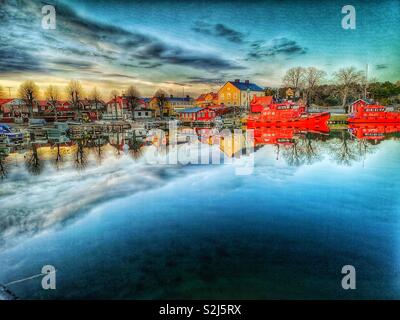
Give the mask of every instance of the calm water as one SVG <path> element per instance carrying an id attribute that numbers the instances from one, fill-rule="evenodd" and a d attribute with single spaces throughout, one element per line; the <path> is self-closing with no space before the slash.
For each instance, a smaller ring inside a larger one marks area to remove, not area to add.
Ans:
<path id="1" fill-rule="evenodd" d="M 95 146 L 87 141 L 60 148 L 57 162 L 57 149 L 38 145 L 33 149 L 2 158 L 4 178 L 0 183 L 0 283 L 5 283 L 41 272 L 42 266 L 49 264 L 57 268 L 57 291 L 40 290 L 40 280 L 36 279 L 9 286 L 22 299 L 97 298 L 147 299 L 172 298 L 400 298 L 400 141 L 396 134 L 374 140 L 357 139 L 346 131 L 336 131 L 328 135 L 302 134 L 275 144 L 259 144 L 254 153 L 254 172 L 249 175 L 235 175 L 236 164 L 212 165 L 170 165 L 150 164 L 146 155 L 154 151 L 154 146 L 141 147 L 134 152 L 120 151 L 108 142 Z M 357 269 L 357 290 L 347 291 L 341 289 L 341 267 L 350 264 Z"/>

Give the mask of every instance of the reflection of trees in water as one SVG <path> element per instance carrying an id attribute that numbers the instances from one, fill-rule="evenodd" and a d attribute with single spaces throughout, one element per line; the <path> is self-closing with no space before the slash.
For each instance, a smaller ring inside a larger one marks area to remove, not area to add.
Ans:
<path id="1" fill-rule="evenodd" d="M 357 140 L 357 147 L 358 157 L 364 161 L 367 155 L 368 154 L 372 154 L 375 150 L 374 145 L 369 142 L 368 140 L 360 139 L 361 140 Z"/>
<path id="2" fill-rule="evenodd" d="M 62 167 L 63 161 L 63 157 L 62 159 L 60 144 L 57 144 L 56 147 L 56 155 L 53 161 L 53 163 L 56 169 L 58 170 Z"/>
<path id="3" fill-rule="evenodd" d="M 7 177 L 7 172 L 5 162 L 5 157 L 2 155 L 0 155 L 0 178 L 3 179 Z"/>
<path id="4" fill-rule="evenodd" d="M 33 175 L 39 175 L 43 170 L 43 164 L 38 154 L 38 147 L 36 144 L 32 144 L 30 149 L 25 155 L 25 165 L 28 171 L 29 172 Z"/>
<path id="5" fill-rule="evenodd" d="M 97 137 L 90 141 L 90 145 L 86 144 L 87 147 L 90 147 L 91 150 L 94 155 L 97 162 L 97 164 L 99 164 L 100 165 L 105 157 L 104 154 L 104 148 L 103 148 L 106 142 L 102 137 Z"/>
<path id="6" fill-rule="evenodd" d="M 288 165 L 293 166 L 299 166 L 303 164 L 310 164 L 314 163 L 322 158 L 321 151 L 318 145 L 318 141 L 314 135 L 310 134 L 306 134 L 306 135 L 298 137 L 299 138 L 294 140 L 291 144 L 284 145 L 283 147 L 278 145 L 278 149 L 277 154 L 281 153 L 283 157 L 286 161 Z"/>
<path id="7" fill-rule="evenodd" d="M 299 136 L 290 144 L 278 146 L 277 155 L 281 154 L 289 166 L 299 166 L 305 164 L 311 164 L 321 160 L 325 154 L 329 155 L 337 164 L 349 166 L 356 162 L 364 160 L 368 154 L 373 153 L 376 148 L 374 143 L 371 141 L 363 139 L 356 139 L 346 130 L 332 132 L 330 136 L 319 135 L 308 133 L 303 136 Z"/>
<path id="8" fill-rule="evenodd" d="M 95 151 L 96 159 L 98 164 L 101 164 L 103 159 L 104 159 L 103 150 L 103 144 L 99 143 L 98 142 L 94 149 Z"/>
<path id="9" fill-rule="evenodd" d="M 355 139 L 348 131 L 344 130 L 340 132 L 339 136 L 329 141 L 329 146 L 330 152 L 334 160 L 339 164 L 349 166 L 354 162 L 364 160 L 367 154 L 374 152 L 373 145 L 368 142 L 368 140 L 360 139 Z"/>
<path id="10" fill-rule="evenodd" d="M 121 155 L 121 140 L 120 133 L 118 132 L 116 132 L 116 142 L 111 144 L 115 149 L 116 151 L 115 155 L 116 157 L 120 157 Z"/>
<path id="11" fill-rule="evenodd" d="M 87 166 L 87 157 L 85 149 L 85 141 L 81 139 L 80 139 L 76 141 L 77 145 L 77 149 L 75 157 L 75 166 L 78 170 L 82 170 L 83 169 Z"/>
<path id="12" fill-rule="evenodd" d="M 131 139 L 129 139 L 128 144 L 129 148 L 129 152 L 133 159 L 138 159 L 143 155 L 143 151 L 142 146 L 143 144 L 141 140 L 137 138 L 135 131 L 133 131 Z"/>
<path id="13" fill-rule="evenodd" d="M 281 152 L 281 153 L 283 157 L 286 161 L 288 165 L 293 166 L 298 166 L 304 163 L 301 158 L 299 150 L 298 141 L 294 140 L 291 144 L 285 145 L 284 146 Z"/>

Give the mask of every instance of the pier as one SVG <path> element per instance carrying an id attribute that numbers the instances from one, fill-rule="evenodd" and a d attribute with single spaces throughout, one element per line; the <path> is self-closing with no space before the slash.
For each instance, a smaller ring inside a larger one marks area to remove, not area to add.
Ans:
<path id="1" fill-rule="evenodd" d="M 9 288 L 4 285 L 0 284 L 0 300 L 17 300 L 18 298 Z"/>

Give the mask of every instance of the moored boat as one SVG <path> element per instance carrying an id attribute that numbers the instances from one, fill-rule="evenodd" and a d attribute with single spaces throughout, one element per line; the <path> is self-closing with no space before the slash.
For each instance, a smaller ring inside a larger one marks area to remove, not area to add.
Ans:
<path id="1" fill-rule="evenodd" d="M 19 132 L 14 129 L 7 124 L 0 124 L 0 135 L 6 137 L 10 144 L 17 145 L 22 144 L 24 139 L 24 134 L 21 132 Z"/>
<path id="2" fill-rule="evenodd" d="M 353 103 L 351 107 L 352 113 L 349 115 L 348 120 L 349 123 L 400 123 L 400 112 L 388 111 L 386 107 L 378 104 L 371 104 L 364 100 L 360 99 Z"/>
<path id="3" fill-rule="evenodd" d="M 314 128 L 325 127 L 330 117 L 330 112 L 325 112 L 312 114 L 306 112 L 305 106 L 301 104 L 297 105 L 292 102 L 286 102 L 282 103 L 273 103 L 264 108 L 260 114 L 253 115 L 249 115 L 247 119 L 247 128 L 254 128 L 266 126 L 288 126 Z"/>

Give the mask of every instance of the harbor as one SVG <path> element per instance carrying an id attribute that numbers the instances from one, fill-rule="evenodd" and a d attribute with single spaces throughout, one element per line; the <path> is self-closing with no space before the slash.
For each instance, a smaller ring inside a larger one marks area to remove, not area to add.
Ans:
<path id="1" fill-rule="evenodd" d="M 183 315 L 193 317 L 228 316 L 254 319 L 252 300 L 266 313 L 262 300 L 400 300 L 400 200 L 400 89 L 398 44 L 400 25 L 398 0 L 363 1 L 347 4 L 336 1 L 95 1 L 59 0 L 51 2 L 20 0 L 1 2 L 0 88 L 0 300 L 15 310 L 15 300 L 133 300 L 135 313 L 142 303 L 148 316 Z"/>

